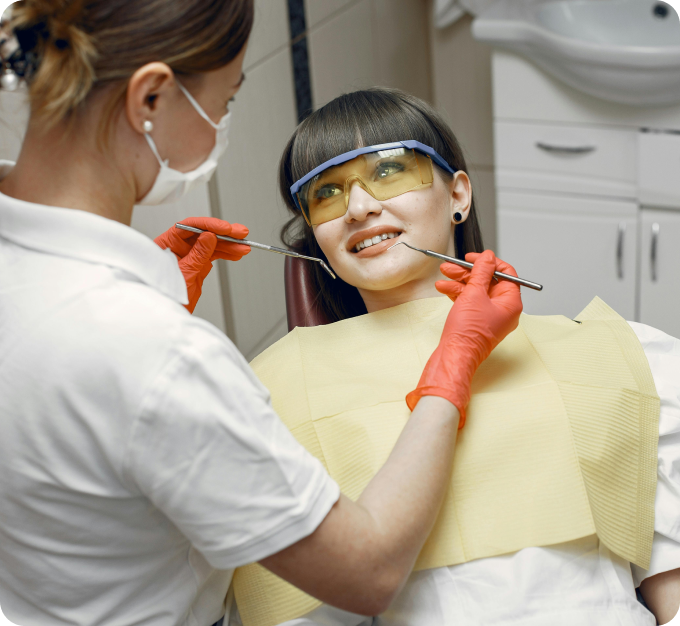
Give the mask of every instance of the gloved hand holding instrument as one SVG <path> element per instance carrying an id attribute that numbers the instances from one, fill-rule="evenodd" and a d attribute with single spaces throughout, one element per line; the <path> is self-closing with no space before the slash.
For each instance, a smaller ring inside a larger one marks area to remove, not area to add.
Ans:
<path id="1" fill-rule="evenodd" d="M 216 218 L 200 217 L 186 218 L 182 223 L 208 232 L 198 234 L 172 227 L 153 241 L 163 249 L 169 248 L 178 258 L 180 269 L 186 281 L 189 301 L 186 307 L 192 314 L 200 297 L 203 282 L 212 268 L 212 262 L 218 259 L 237 261 L 250 252 L 250 246 L 220 241 L 215 234 L 241 239 L 245 238 L 249 232 L 245 226 L 238 224 L 232 224 Z"/>
<path id="2" fill-rule="evenodd" d="M 449 314 L 438 346 L 428 361 L 416 389 L 407 395 L 407 405 L 412 411 L 422 396 L 437 396 L 447 399 L 459 409 L 460 415 L 459 429 L 465 424 L 465 411 L 470 398 L 471 381 L 478 367 L 504 338 L 518 326 L 522 305 L 519 285 L 505 280 L 497 280 L 492 276 L 496 270 L 517 277 L 513 267 L 495 257 L 494 253 L 488 250 L 482 253 L 471 253 L 466 255 L 466 260 L 474 264 L 472 271 L 446 262 L 441 267 L 442 274 L 453 280 L 436 282 L 437 290 L 451 298 L 455 303 Z"/>

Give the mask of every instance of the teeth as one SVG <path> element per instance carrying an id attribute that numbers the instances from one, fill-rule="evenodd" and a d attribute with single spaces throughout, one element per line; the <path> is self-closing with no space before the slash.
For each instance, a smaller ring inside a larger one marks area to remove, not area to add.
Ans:
<path id="1" fill-rule="evenodd" d="M 400 233 L 386 233 L 374 237 L 370 239 L 366 239 L 358 243 L 355 247 L 355 251 L 358 252 L 365 248 L 370 247 L 376 244 L 388 239 L 392 239 L 398 237 Z"/>

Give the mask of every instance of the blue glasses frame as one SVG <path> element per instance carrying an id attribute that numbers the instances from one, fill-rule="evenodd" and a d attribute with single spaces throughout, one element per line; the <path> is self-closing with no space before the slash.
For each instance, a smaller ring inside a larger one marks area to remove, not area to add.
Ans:
<path id="1" fill-rule="evenodd" d="M 293 184 L 290 188 L 290 192 L 297 208 L 302 212 L 302 208 L 297 194 L 303 185 L 316 176 L 331 167 L 342 164 L 364 154 L 368 154 L 380 151 L 394 149 L 403 147 L 412 150 L 416 150 L 427 155 L 440 167 L 451 174 L 455 174 L 457 170 L 454 169 L 432 148 L 415 140 L 406 140 L 404 141 L 394 142 L 376 145 L 360 148 L 344 153 L 329 160 L 317 167 Z"/>

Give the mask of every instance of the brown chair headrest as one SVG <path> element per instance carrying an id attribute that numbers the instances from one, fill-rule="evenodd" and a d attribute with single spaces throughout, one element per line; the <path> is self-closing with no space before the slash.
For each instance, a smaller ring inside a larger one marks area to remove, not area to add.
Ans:
<path id="1" fill-rule="evenodd" d="M 330 320 L 326 314 L 319 307 L 317 301 L 317 293 L 313 286 L 310 268 L 310 262 L 292 257 L 286 257 L 284 273 L 287 316 L 289 332 L 298 326 L 305 327 L 310 327 L 328 324 Z"/>

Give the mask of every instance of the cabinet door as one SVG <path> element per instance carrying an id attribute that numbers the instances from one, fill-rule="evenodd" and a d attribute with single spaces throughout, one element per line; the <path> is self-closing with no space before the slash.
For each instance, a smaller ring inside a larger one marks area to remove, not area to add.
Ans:
<path id="1" fill-rule="evenodd" d="M 640 321 L 676 337 L 680 337 L 680 212 L 643 209 L 642 213 L 641 228 L 641 269 L 640 292 Z"/>
<path id="2" fill-rule="evenodd" d="M 548 195 L 514 193 L 500 191 L 498 199 L 498 226 L 499 256 L 514 266 L 521 277 L 543 284 L 545 289 L 540 293 L 522 287 L 522 296 L 525 313 L 544 315 L 561 314 L 573 318 L 588 304 L 593 297 L 598 296 L 628 320 L 635 320 L 637 239 L 637 206 L 631 203 Z"/>

